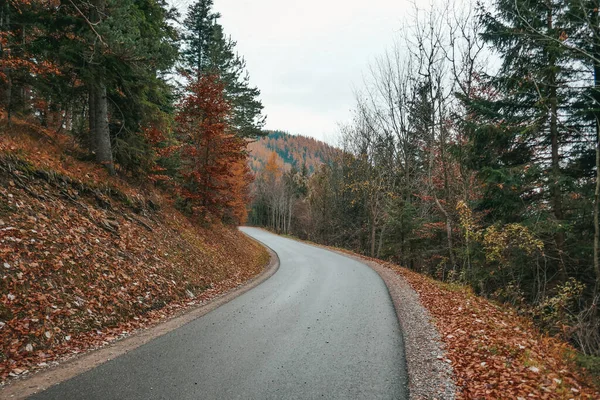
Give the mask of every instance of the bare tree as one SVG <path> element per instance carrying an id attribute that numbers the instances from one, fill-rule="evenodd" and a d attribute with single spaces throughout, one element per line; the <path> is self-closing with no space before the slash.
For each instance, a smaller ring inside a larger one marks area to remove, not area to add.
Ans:
<path id="1" fill-rule="evenodd" d="M 447 151 L 449 135 L 449 104 L 453 99 L 455 81 L 450 78 L 450 70 L 444 49 L 449 45 L 444 15 L 450 10 L 446 9 L 439 10 L 433 8 L 425 12 L 416 9 L 415 27 L 413 34 L 406 42 L 413 44 L 410 48 L 419 82 L 427 92 L 427 98 L 431 105 L 428 116 L 429 126 L 426 144 L 428 151 L 427 170 L 429 190 L 434 199 L 436 206 L 445 219 L 449 261 L 452 268 L 456 268 L 453 240 L 453 223 L 450 211 L 441 202 L 433 182 L 433 169 L 436 158 L 441 164 L 443 175 L 443 194 L 445 198 L 449 199 L 450 184 L 447 172 Z"/>

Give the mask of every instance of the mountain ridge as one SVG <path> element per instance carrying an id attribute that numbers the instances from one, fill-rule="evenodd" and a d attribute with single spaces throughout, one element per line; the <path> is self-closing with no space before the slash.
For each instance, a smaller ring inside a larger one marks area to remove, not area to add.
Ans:
<path id="1" fill-rule="evenodd" d="M 263 169 L 267 162 L 270 155 L 274 152 L 276 153 L 277 163 L 281 168 L 287 171 L 293 168 L 300 170 L 305 166 L 310 175 L 333 154 L 340 152 L 337 148 L 317 139 L 301 135 L 296 135 L 280 130 L 273 131 L 268 131 L 267 135 L 249 144 L 248 148 L 249 156 L 249 163 L 252 170 L 256 173 Z"/>

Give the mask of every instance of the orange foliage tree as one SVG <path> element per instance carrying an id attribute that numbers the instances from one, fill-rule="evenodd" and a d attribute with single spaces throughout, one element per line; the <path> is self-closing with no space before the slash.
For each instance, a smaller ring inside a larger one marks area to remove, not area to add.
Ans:
<path id="1" fill-rule="evenodd" d="M 183 180 L 181 193 L 192 213 L 208 217 L 209 213 L 230 222 L 238 224 L 245 222 L 247 213 L 246 208 L 249 198 L 249 185 L 251 181 L 247 164 L 246 141 L 231 132 L 229 122 L 231 107 L 224 97 L 224 84 L 217 75 L 201 75 L 197 80 L 193 80 L 188 86 L 188 94 L 180 104 L 177 118 L 177 131 L 183 144 L 181 150 L 181 173 Z"/>
<path id="2" fill-rule="evenodd" d="M 248 165 L 246 158 L 235 161 L 231 166 L 231 173 L 228 177 L 229 192 L 225 204 L 226 207 L 224 217 L 227 222 L 231 222 L 240 225 L 246 223 L 248 218 L 248 211 L 247 207 L 251 200 L 250 191 L 250 183 L 254 181 L 254 177 Z"/>
<path id="3" fill-rule="evenodd" d="M 281 168 L 283 168 L 278 162 L 278 157 L 276 152 L 272 151 L 269 157 L 265 167 L 265 178 L 269 184 L 273 185 L 281 178 L 282 174 Z"/>

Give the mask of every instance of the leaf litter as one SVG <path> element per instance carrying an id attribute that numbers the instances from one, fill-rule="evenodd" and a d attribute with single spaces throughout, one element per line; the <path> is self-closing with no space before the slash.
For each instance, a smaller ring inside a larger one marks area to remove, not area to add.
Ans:
<path id="1" fill-rule="evenodd" d="M 209 300 L 240 285 L 260 273 L 270 257 L 265 249 L 233 228 L 217 223 L 194 223 L 175 209 L 169 196 L 156 190 L 136 187 L 69 157 L 61 160 L 50 151 L 3 139 L 0 145 L 0 284 L 0 381 L 5 382 L 11 378 L 22 376 L 83 352 L 100 347 L 167 318 L 189 307 Z"/>

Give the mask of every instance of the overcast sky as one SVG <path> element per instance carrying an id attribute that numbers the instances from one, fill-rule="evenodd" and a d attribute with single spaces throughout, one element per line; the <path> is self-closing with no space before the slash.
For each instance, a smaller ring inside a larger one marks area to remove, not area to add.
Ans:
<path id="1" fill-rule="evenodd" d="M 267 116 L 267 128 L 284 130 L 333 142 L 337 132 L 337 123 L 350 120 L 354 101 L 353 89 L 362 87 L 363 76 L 368 72 L 369 64 L 391 46 L 400 31 L 402 22 L 407 14 L 412 14 L 413 7 L 411 2 L 406 0 L 292 0 L 214 0 L 216 10 L 222 14 L 221 22 L 227 34 L 237 41 L 238 52 L 245 57 L 252 83 L 261 90 L 261 97 Z M 178 4 L 183 14 L 191 0 L 170 0 L 174 4 Z"/>

